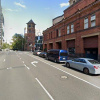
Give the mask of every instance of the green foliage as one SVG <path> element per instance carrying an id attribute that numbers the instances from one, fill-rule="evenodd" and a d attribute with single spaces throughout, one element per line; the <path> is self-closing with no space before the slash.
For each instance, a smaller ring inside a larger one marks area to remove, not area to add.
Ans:
<path id="1" fill-rule="evenodd" d="M 12 38 L 13 42 L 12 43 L 12 49 L 17 50 L 24 50 L 25 39 L 24 38 L 21 34 L 15 34 Z"/>
<path id="2" fill-rule="evenodd" d="M 2 48 L 3 49 L 10 48 L 10 45 L 7 43 L 3 43 Z"/>

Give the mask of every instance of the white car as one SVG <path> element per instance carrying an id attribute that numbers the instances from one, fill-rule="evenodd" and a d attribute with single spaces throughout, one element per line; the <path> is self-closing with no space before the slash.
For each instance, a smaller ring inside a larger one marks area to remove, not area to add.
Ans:
<path id="1" fill-rule="evenodd" d="M 37 50 L 33 52 L 34 55 L 38 55 L 42 52 L 39 50 Z"/>
<path id="2" fill-rule="evenodd" d="M 88 73 L 95 74 L 100 74 L 100 62 L 97 61 L 93 59 L 87 58 L 76 58 L 72 60 L 67 60 L 65 63 L 67 67 L 71 67 L 79 70 L 84 72 L 86 74 L 90 74 Z"/>

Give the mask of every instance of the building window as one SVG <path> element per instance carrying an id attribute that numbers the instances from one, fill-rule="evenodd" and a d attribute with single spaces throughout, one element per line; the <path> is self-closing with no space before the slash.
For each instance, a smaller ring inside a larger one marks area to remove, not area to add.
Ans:
<path id="1" fill-rule="evenodd" d="M 69 25 L 67 27 L 67 34 L 69 34 L 70 30 Z"/>
<path id="2" fill-rule="evenodd" d="M 52 31 L 51 33 L 51 40 L 52 38 Z"/>
<path id="3" fill-rule="evenodd" d="M 73 1 L 73 5 L 75 2 L 76 1 Z"/>
<path id="4" fill-rule="evenodd" d="M 30 34 L 31 32 L 30 28 L 29 30 L 28 30 Z"/>
<path id="5" fill-rule="evenodd" d="M 71 33 L 75 32 L 74 31 L 74 24 L 72 24 L 71 27 Z"/>
<path id="6" fill-rule="evenodd" d="M 58 35 L 60 38 L 61 34 L 61 30 L 59 28 L 59 33 Z"/>
<path id="7" fill-rule="evenodd" d="M 88 17 L 84 19 L 84 29 L 87 29 L 88 27 Z"/>
<path id="8" fill-rule="evenodd" d="M 96 15 L 94 13 L 91 17 L 91 27 L 97 26 L 96 25 Z"/>
<path id="9" fill-rule="evenodd" d="M 58 28 L 56 31 L 56 37 L 58 37 Z"/>
<path id="10" fill-rule="evenodd" d="M 31 27 L 31 25 L 28 25 L 28 27 Z"/>

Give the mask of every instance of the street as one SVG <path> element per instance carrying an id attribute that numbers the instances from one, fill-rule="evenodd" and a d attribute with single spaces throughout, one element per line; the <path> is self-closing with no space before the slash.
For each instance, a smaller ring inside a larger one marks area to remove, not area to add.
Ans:
<path id="1" fill-rule="evenodd" d="M 84 73 L 71 68 L 67 68 L 64 63 L 58 64 L 60 63 L 55 63 L 51 61 L 49 61 L 43 58 L 37 57 L 39 56 L 32 55 L 32 52 L 12 51 L 0 51 L 0 100 L 100 100 L 100 75 L 85 75 Z"/>

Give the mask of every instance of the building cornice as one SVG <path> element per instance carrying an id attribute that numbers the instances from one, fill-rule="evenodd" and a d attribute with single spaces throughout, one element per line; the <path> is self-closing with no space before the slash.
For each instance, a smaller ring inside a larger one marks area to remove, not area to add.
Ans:
<path id="1" fill-rule="evenodd" d="M 85 35 L 81 36 L 81 38 L 92 37 L 92 36 L 96 36 L 100 35 L 100 32 L 96 33 L 90 34 L 89 35 Z"/>
<path id="2" fill-rule="evenodd" d="M 77 39 L 75 38 L 69 38 L 64 40 L 67 40 L 65 41 Z"/>
<path id="3" fill-rule="evenodd" d="M 57 42 L 61 42 L 63 40 L 57 40 L 59 41 L 55 41 Z"/>

